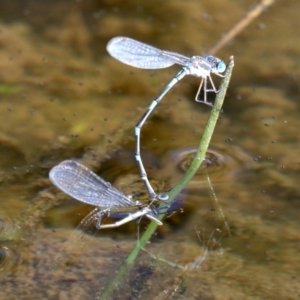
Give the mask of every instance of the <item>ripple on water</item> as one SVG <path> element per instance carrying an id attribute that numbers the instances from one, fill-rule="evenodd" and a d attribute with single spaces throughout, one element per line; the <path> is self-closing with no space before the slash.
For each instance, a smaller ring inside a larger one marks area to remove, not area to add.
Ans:
<path id="1" fill-rule="evenodd" d="M 244 168 L 246 163 L 250 161 L 252 164 L 252 161 L 249 156 L 236 147 L 229 148 L 233 151 L 230 153 L 226 153 L 229 151 L 218 147 L 210 147 L 207 152 L 205 158 L 205 163 L 201 164 L 195 175 L 189 184 L 189 187 L 192 187 L 196 183 L 198 187 L 200 182 L 207 182 L 207 175 L 216 182 L 217 181 L 230 181 L 234 179 L 234 178 L 241 169 Z M 186 173 L 197 151 L 197 147 L 191 147 L 185 148 L 178 149 L 172 152 L 168 160 L 168 167 L 170 174 L 177 174 L 181 176 Z M 173 170 L 172 172 L 171 167 Z"/>
<path id="2" fill-rule="evenodd" d="M 0 272 L 2 272 L 5 270 L 11 269 L 13 267 L 18 265 L 21 259 L 20 253 L 19 253 L 15 247 L 0 246 Z"/>
<path id="3" fill-rule="evenodd" d="M 6 216 L 2 214 L 0 216 L 0 242 L 1 240 L 2 244 L 0 247 L 0 272 L 1 272 L 5 269 L 9 269 L 14 266 L 17 265 L 20 260 L 20 255 L 17 249 L 15 242 L 12 245 L 12 241 L 17 237 L 18 230 L 17 229 L 18 227 L 15 222 Z"/>

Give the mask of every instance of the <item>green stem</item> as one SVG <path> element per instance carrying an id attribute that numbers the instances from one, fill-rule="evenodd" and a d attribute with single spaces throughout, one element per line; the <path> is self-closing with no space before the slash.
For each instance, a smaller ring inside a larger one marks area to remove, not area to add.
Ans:
<path id="1" fill-rule="evenodd" d="M 168 194 L 169 197 L 167 201 L 162 202 L 159 206 L 158 210 L 162 211 L 166 211 L 170 204 L 181 191 L 188 183 L 197 171 L 201 164 L 205 159 L 205 155 L 207 150 L 220 114 L 226 93 L 229 84 L 234 63 L 233 57 L 230 57 L 230 60 L 225 75 L 221 83 L 220 90 L 216 95 L 216 98 L 212 109 L 200 143 L 194 158 L 189 168 L 186 173 L 180 181 Z M 104 288 L 101 292 L 101 300 L 111 299 L 112 294 L 117 288 L 121 286 L 128 277 L 137 256 L 140 251 L 149 240 L 157 228 L 158 225 L 152 221 L 149 225 L 139 241 L 122 266 Z M 161 214 L 156 217 L 161 220 L 165 215 Z M 97 299 L 100 299 L 100 295 L 97 295 Z"/>

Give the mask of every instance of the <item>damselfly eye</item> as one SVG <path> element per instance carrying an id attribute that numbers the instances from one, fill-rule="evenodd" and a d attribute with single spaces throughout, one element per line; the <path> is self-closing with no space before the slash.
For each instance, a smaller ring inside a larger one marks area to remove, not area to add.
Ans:
<path id="1" fill-rule="evenodd" d="M 168 194 L 160 193 L 162 194 L 158 194 L 158 199 L 162 201 L 165 201 L 169 199 L 169 198 Z"/>
<path id="2" fill-rule="evenodd" d="M 206 56 L 205 59 L 207 62 L 212 63 L 214 62 L 215 58 L 214 56 L 210 55 L 208 56 Z"/>
<path id="3" fill-rule="evenodd" d="M 217 65 L 217 68 L 218 72 L 223 73 L 226 69 L 226 65 L 224 61 L 220 61 Z"/>

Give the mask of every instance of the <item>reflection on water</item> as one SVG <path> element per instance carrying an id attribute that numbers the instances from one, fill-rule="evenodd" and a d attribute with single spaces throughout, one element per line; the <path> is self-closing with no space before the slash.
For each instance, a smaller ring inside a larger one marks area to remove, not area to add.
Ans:
<path id="1" fill-rule="evenodd" d="M 0 299 L 8 295 L 20 299 L 75 299 L 93 299 L 135 245 L 137 228 L 142 232 L 148 222 L 144 219 L 141 224 L 131 223 L 117 229 L 86 236 L 82 247 L 74 246 L 59 268 L 50 272 L 56 256 L 71 233 L 61 227 L 74 228 L 92 208 L 79 205 L 49 184 L 48 173 L 53 166 L 66 159 L 74 159 L 83 163 L 126 194 L 134 194 L 142 198 L 145 193 L 134 158 L 134 127 L 152 100 L 179 70 L 175 67 L 168 70 L 151 71 L 132 69 L 111 59 L 105 51 L 106 42 L 114 36 L 126 35 L 158 47 L 190 56 L 204 52 L 247 11 L 252 1 L 182 2 L 167 1 L 163 3 L 134 1 L 129 3 L 91 0 L 83 2 L 63 1 L 21 1 L 10 1 L 1 6 L 0 50 L 0 105 L 1 123 L 0 146 L 1 215 L 0 222 Z M 236 63 L 225 106 L 210 146 L 209 161 L 181 194 L 177 211 L 166 219 L 146 249 L 155 256 L 143 252 L 128 281 L 118 292 L 125 299 L 298 299 L 300 293 L 299 214 L 299 75 L 298 52 L 299 2 L 294 0 L 287 3 L 279 1 L 216 56 L 225 60 L 234 53 Z M 141 153 L 151 182 L 157 191 L 167 191 L 179 181 L 200 139 L 210 108 L 193 102 L 200 81 L 188 76 L 173 88 L 152 114 L 142 130 Z M 220 207 L 230 228 L 230 235 L 223 229 L 223 220 L 213 204 L 205 170 L 207 170 Z M 175 267 L 189 265 L 198 260 L 202 262 L 194 269 Z M 216 241 L 216 247 L 207 247 L 209 241 Z M 197 234 L 201 230 L 201 243 Z"/>

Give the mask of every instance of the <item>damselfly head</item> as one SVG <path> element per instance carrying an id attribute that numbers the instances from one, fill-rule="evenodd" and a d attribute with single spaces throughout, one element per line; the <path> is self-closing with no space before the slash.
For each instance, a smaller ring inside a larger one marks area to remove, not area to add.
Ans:
<path id="1" fill-rule="evenodd" d="M 210 55 L 211 56 L 208 56 L 204 59 L 211 65 L 212 71 L 212 72 L 218 74 L 218 73 L 222 73 L 226 70 L 226 66 L 225 62 L 218 58 Z"/>

